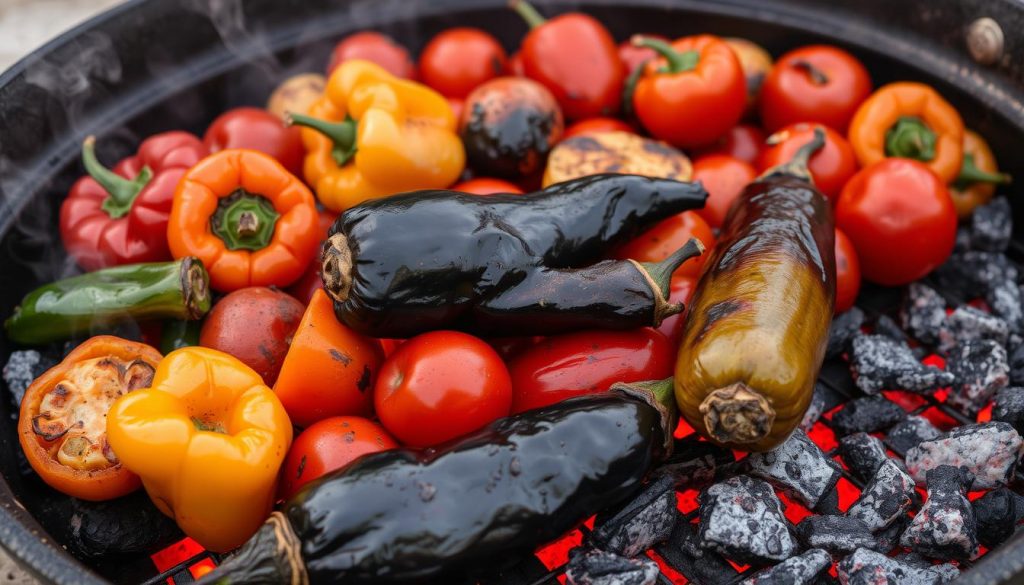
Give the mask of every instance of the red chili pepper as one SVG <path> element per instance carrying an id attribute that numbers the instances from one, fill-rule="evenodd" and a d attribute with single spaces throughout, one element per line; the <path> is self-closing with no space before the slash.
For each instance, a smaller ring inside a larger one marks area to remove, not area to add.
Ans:
<path id="1" fill-rule="evenodd" d="M 625 70 L 619 57 L 617 47 L 610 33 L 599 21 L 583 13 L 566 13 L 546 21 L 530 4 L 522 0 L 512 0 L 510 4 L 526 21 L 532 29 L 523 40 L 521 48 L 522 61 L 525 74 L 546 87 L 554 94 L 567 119 L 574 120 L 597 116 L 613 115 L 619 109 Z"/>
<path id="2" fill-rule="evenodd" d="M 292 174 L 301 176 L 305 153 L 299 127 L 286 127 L 280 118 L 263 109 L 251 107 L 241 107 L 226 111 L 215 119 L 208 128 L 203 139 L 212 154 L 221 150 L 242 148 L 260 151 L 276 159 Z"/>
<path id="3" fill-rule="evenodd" d="M 76 182 L 62 205 L 60 215 L 60 232 L 65 247 L 78 264 L 89 271 L 116 265 L 167 260 L 171 259 L 166 236 L 168 220 L 177 183 L 189 168 L 207 155 L 207 149 L 197 137 L 187 132 L 173 131 L 155 135 L 142 142 L 136 155 L 123 159 L 111 170 L 102 166 L 95 157 L 93 137 L 87 138 L 83 145 L 83 161 L 87 174 Z"/>

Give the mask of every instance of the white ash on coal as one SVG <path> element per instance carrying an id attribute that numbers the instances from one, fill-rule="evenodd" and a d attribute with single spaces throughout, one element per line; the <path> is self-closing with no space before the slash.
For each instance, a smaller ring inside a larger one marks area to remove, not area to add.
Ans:
<path id="1" fill-rule="evenodd" d="M 850 368 L 857 387 L 866 394 L 875 395 L 884 390 L 902 390 L 923 394 L 929 394 L 941 388 L 951 385 L 954 380 L 953 375 L 940 369 L 922 364 L 914 355 L 908 346 L 884 336 L 876 335 L 858 335 L 853 339 L 850 357 Z"/>
<path id="2" fill-rule="evenodd" d="M 991 420 L 1008 423 L 1013 426 L 1018 433 L 1024 433 L 1024 387 L 1008 387 L 999 391 L 995 398 L 991 415 Z"/>
<path id="3" fill-rule="evenodd" d="M 808 516 L 796 526 L 796 531 L 801 544 L 807 548 L 819 548 L 834 554 L 841 555 L 849 554 L 859 548 L 877 549 L 879 545 L 877 540 L 866 523 L 856 518 L 836 515 Z"/>
<path id="4" fill-rule="evenodd" d="M 671 565 L 685 575 L 695 584 L 707 584 L 730 583 L 736 578 L 737 572 L 729 562 L 716 551 L 702 548 L 698 534 L 693 525 L 681 519 L 676 522 L 673 532 L 668 541 L 655 547 L 655 551 Z"/>
<path id="5" fill-rule="evenodd" d="M 953 429 L 941 437 L 930 441 L 926 441 L 908 451 L 905 462 L 910 475 L 920 484 L 924 484 L 927 472 L 941 465 L 964 467 L 975 476 L 974 489 L 990 489 L 1004 485 L 1011 480 L 1022 452 L 1022 438 L 1011 425 L 1001 422 L 964 425 Z"/>
<path id="6" fill-rule="evenodd" d="M 1007 250 L 1011 241 L 1013 225 L 1010 203 L 1005 197 L 999 197 L 985 205 L 975 208 L 970 219 L 969 232 L 969 249 L 1001 253 Z"/>
<path id="7" fill-rule="evenodd" d="M 820 382 L 815 384 L 815 390 L 810 404 L 798 428 L 807 433 L 819 419 L 826 409 L 826 400 L 823 386 Z"/>
<path id="8" fill-rule="evenodd" d="M 701 493 L 700 504 L 699 540 L 701 547 L 714 550 L 736 561 L 752 564 L 761 564 L 786 560 L 796 552 L 797 544 L 790 532 L 779 501 L 771 487 L 767 482 L 749 476 L 741 475 L 711 486 Z"/>
<path id="9" fill-rule="evenodd" d="M 779 564 L 761 571 L 743 581 L 739 585 L 811 585 L 831 566 L 832 562 L 830 555 L 822 549 L 810 549 Z"/>
<path id="10" fill-rule="evenodd" d="M 857 432 L 875 432 L 882 431 L 896 424 L 906 418 L 906 412 L 899 406 L 883 396 L 867 396 L 850 401 L 831 417 L 832 427 L 836 434 L 841 436 Z"/>
<path id="11" fill-rule="evenodd" d="M 919 500 L 912 477 L 901 469 L 897 463 L 890 459 L 883 463 L 869 483 L 865 487 L 859 497 L 848 509 L 847 516 L 863 521 L 872 532 L 882 531 L 904 516 L 918 504 Z"/>
<path id="12" fill-rule="evenodd" d="M 1015 533 L 1017 526 L 1024 517 L 1024 497 L 1004 487 L 989 491 L 981 497 L 971 502 L 978 528 L 977 532 L 979 541 L 984 545 L 990 548 L 994 548 L 1004 542 Z"/>
<path id="13" fill-rule="evenodd" d="M 837 570 L 840 581 L 843 585 L 938 585 L 946 583 L 959 576 L 959 571 L 951 565 L 942 569 L 925 567 L 900 561 L 868 549 L 859 549 L 838 563 Z"/>
<path id="14" fill-rule="evenodd" d="M 674 479 L 677 488 L 702 488 L 730 474 L 734 474 L 735 456 L 733 451 L 706 441 L 700 441 L 695 434 L 681 440 L 676 440 L 673 449 L 673 454 L 654 471 L 653 476 L 668 475 Z"/>
<path id="15" fill-rule="evenodd" d="M 1005 349 L 995 341 L 982 339 L 963 342 L 953 348 L 947 361 L 947 370 L 956 377 L 946 402 L 973 419 L 988 404 L 995 393 L 1009 385 L 1009 367 Z"/>
<path id="16" fill-rule="evenodd" d="M 966 495 L 974 479 L 972 474 L 963 469 L 945 465 L 941 465 L 927 472 L 927 501 L 899 540 L 902 545 L 924 556 L 941 559 L 972 560 L 979 555 L 977 527 L 974 511 Z"/>
<path id="17" fill-rule="evenodd" d="M 850 350 L 850 345 L 855 336 L 861 333 L 861 328 L 865 321 L 865 313 L 859 308 L 855 306 L 836 316 L 831 322 L 826 352 L 826 358 L 835 358 Z"/>
<path id="18" fill-rule="evenodd" d="M 919 282 L 909 284 L 900 312 L 900 318 L 903 330 L 910 334 L 913 338 L 924 344 L 932 346 L 938 343 L 940 332 L 946 321 L 945 301 L 939 293 L 927 285 Z"/>
<path id="19" fill-rule="evenodd" d="M 903 457 L 912 448 L 916 447 L 923 442 L 939 438 L 943 433 L 927 419 L 918 415 L 911 415 L 891 428 L 886 435 L 885 444 L 896 453 Z"/>
<path id="20" fill-rule="evenodd" d="M 945 354 L 950 353 L 956 345 L 966 342 L 986 339 L 993 341 L 1002 346 L 1007 344 L 1010 332 L 1010 328 L 1006 321 L 995 315 L 991 314 L 969 305 L 965 305 L 957 308 L 948 316 L 946 324 L 940 332 L 939 351 Z"/>
<path id="21" fill-rule="evenodd" d="M 599 514 L 595 521 L 595 527 L 589 538 L 591 544 L 605 551 L 628 557 L 634 557 L 641 554 L 655 545 L 668 539 L 671 534 L 678 516 L 673 478 L 666 475 L 647 484 L 642 491 L 622 508 L 612 513 Z"/>
<path id="22" fill-rule="evenodd" d="M 1011 331 L 1020 333 L 1024 327 L 1024 295 L 1014 279 L 1007 278 L 992 284 L 987 288 L 984 298 L 993 313 L 1003 319 L 1008 325 Z"/>
<path id="23" fill-rule="evenodd" d="M 1024 385 L 1024 342 L 1013 344 L 1011 335 L 1011 348 L 1009 352 L 1008 362 L 1010 367 L 1010 376 L 1011 384 L 1018 385 Z"/>
<path id="24" fill-rule="evenodd" d="M 836 462 L 825 454 L 808 436 L 804 431 L 797 429 L 785 442 L 771 451 L 750 454 L 746 459 L 751 475 L 767 480 L 785 492 L 789 496 L 811 509 L 816 509 L 825 494 L 833 491 L 841 475 L 841 468 Z"/>
<path id="25" fill-rule="evenodd" d="M 567 582 L 573 585 L 654 585 L 657 581 L 659 570 L 657 564 L 648 557 L 628 558 L 602 550 L 577 548 L 570 551 L 570 558 L 566 571 Z"/>
<path id="26" fill-rule="evenodd" d="M 864 483 L 868 482 L 885 462 L 890 459 L 881 440 L 869 434 L 863 432 L 859 432 L 842 437 L 839 441 L 839 451 L 845 464 L 854 477 Z"/>

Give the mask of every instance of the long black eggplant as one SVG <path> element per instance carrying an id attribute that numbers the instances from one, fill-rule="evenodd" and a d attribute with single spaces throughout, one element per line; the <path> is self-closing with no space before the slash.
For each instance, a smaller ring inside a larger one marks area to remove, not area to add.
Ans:
<path id="1" fill-rule="evenodd" d="M 585 396 L 502 419 L 481 430 L 432 450 L 403 449 L 371 454 L 308 485 L 282 507 L 237 553 L 204 579 L 203 583 L 232 584 L 310 583 L 385 584 L 429 581 L 448 583 L 531 553 L 537 546 L 556 539 L 597 511 L 621 501 L 639 489 L 650 468 L 670 454 L 676 414 L 670 381 L 615 385 L 609 393 Z"/>
<path id="2" fill-rule="evenodd" d="M 422 191 L 366 202 L 345 212 L 332 227 L 322 255 L 321 277 L 339 320 L 363 334 L 387 338 L 406 338 L 428 330 L 455 329 L 490 336 L 544 335 L 589 328 L 624 329 L 654 325 L 683 308 L 667 301 L 668 276 L 683 262 L 703 249 L 697 241 L 657 266 L 628 261 L 597 261 L 616 245 L 622 244 L 663 219 L 686 210 L 702 207 L 708 194 L 700 184 L 630 175 L 602 174 L 560 183 L 528 195 L 495 195 L 484 197 L 451 191 Z"/>

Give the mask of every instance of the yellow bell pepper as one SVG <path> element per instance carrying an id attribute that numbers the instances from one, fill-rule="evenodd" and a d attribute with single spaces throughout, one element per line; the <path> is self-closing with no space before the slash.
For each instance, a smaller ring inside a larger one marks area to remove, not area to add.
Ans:
<path id="1" fill-rule="evenodd" d="M 465 151 L 456 130 L 456 119 L 446 99 L 433 90 L 419 83 L 395 77 L 377 65 L 364 60 L 349 60 L 340 65 L 329 78 L 324 95 L 310 106 L 308 116 L 292 112 L 289 116 L 291 123 L 302 126 L 302 137 L 307 153 L 304 164 L 305 180 L 313 187 L 321 204 L 334 211 L 341 212 L 364 201 L 410 190 L 448 187 L 458 179 L 465 165 Z"/>
<path id="2" fill-rule="evenodd" d="M 126 468 L 138 475 L 154 504 L 164 513 L 174 518 L 184 532 L 210 551 L 225 552 L 234 549 L 253 535 L 267 517 L 273 504 L 278 470 L 293 438 L 291 422 L 277 397 L 256 372 L 230 355 L 208 348 L 188 347 L 169 353 L 158 365 L 150 388 L 137 390 L 120 397 L 110 408 L 107 419 L 108 442 Z"/>

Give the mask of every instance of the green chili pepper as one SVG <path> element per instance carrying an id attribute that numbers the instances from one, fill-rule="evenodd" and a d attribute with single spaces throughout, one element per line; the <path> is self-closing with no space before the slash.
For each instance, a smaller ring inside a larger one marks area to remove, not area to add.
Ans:
<path id="1" fill-rule="evenodd" d="M 174 262 L 137 264 L 117 266 L 61 280 L 38 288 L 26 295 L 4 325 L 9 339 L 22 344 L 40 344 L 64 339 L 129 320 L 162 319 L 198 320 L 210 309 L 209 276 L 201 261 L 193 257 L 186 257 Z"/>

